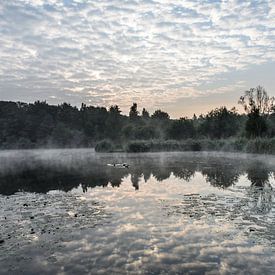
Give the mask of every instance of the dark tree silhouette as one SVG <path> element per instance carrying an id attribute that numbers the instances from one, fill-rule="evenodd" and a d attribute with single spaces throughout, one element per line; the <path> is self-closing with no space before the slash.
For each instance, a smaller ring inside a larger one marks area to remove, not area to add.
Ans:
<path id="1" fill-rule="evenodd" d="M 148 111 L 144 108 L 142 110 L 142 118 L 147 119 L 149 119 L 150 115 Z"/>
<path id="2" fill-rule="evenodd" d="M 265 134 L 267 131 L 267 122 L 265 117 L 260 115 L 259 110 L 258 111 L 257 109 L 252 112 L 248 114 L 248 118 L 245 127 L 246 133 L 248 137 L 257 137 L 265 135 Z"/>
<path id="3" fill-rule="evenodd" d="M 239 104 L 241 104 L 244 108 L 244 109 L 247 114 L 252 113 L 256 111 L 258 111 L 261 116 L 267 115 L 271 113 L 274 108 L 274 104 L 275 98 L 273 97 L 269 97 L 265 89 L 261 86 L 257 86 L 256 88 L 251 88 L 250 90 L 246 91 L 245 92 L 244 96 L 241 96 L 239 100 Z"/>
<path id="4" fill-rule="evenodd" d="M 139 111 L 138 113 L 137 108 L 137 103 L 133 103 L 133 104 L 130 109 L 129 116 L 130 119 L 134 120 L 138 118 Z"/>
<path id="5" fill-rule="evenodd" d="M 216 108 L 216 109 L 209 112 L 206 116 L 201 119 L 201 122 L 199 126 L 199 131 L 201 135 L 206 134 L 206 136 L 210 137 L 211 138 L 226 138 L 232 136 L 234 136 L 239 130 L 238 119 L 239 115 L 236 113 L 235 109 L 229 110 L 228 111 L 226 107 L 219 107 L 221 108 Z"/>
<path id="6" fill-rule="evenodd" d="M 170 118 L 169 114 L 165 112 L 160 110 L 156 110 L 152 115 L 151 118 L 155 119 L 164 120 L 168 120 Z"/>
<path id="7" fill-rule="evenodd" d="M 180 118 L 182 119 L 173 121 L 167 131 L 167 134 L 168 138 L 173 139 L 180 139 L 193 138 L 195 135 L 195 129 L 192 120 L 190 120 L 186 118 Z"/>
<path id="8" fill-rule="evenodd" d="M 265 134 L 267 130 L 267 117 L 274 109 L 274 97 L 269 97 L 267 93 L 263 87 L 257 86 L 256 88 L 252 88 L 245 92 L 244 96 L 241 96 L 238 103 L 242 105 L 244 109 L 248 116 L 248 118 L 245 129 L 248 137 L 254 137 L 261 136 Z"/>

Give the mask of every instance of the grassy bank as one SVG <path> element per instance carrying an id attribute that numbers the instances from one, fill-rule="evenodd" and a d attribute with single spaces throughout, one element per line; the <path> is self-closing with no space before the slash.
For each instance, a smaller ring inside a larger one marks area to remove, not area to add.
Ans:
<path id="1" fill-rule="evenodd" d="M 161 140 L 139 141 L 133 141 L 127 142 L 123 145 L 119 144 L 114 144 L 110 141 L 105 140 L 98 143 L 94 149 L 98 152 L 114 152 L 118 151 L 129 152 L 147 152 L 170 151 L 216 151 L 239 152 L 250 153 L 271 154 L 275 154 L 275 138 L 259 138 L 253 139 L 240 138 L 236 139 L 220 139 L 216 140 L 212 139 L 189 139 L 180 141 L 174 140 Z"/>

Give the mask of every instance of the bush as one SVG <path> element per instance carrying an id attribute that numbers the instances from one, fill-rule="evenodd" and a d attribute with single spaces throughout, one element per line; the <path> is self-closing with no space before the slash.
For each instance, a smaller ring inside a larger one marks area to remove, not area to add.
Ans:
<path id="1" fill-rule="evenodd" d="M 131 142 L 127 144 L 126 149 L 127 152 L 146 152 L 150 151 L 150 147 L 148 143 L 144 141 L 133 141 L 135 142 Z"/>
<path id="2" fill-rule="evenodd" d="M 253 139 L 249 140 L 246 147 L 246 151 L 249 153 L 259 153 L 270 154 L 274 154 L 275 152 L 275 139 L 259 138 L 255 139 Z"/>
<path id="3" fill-rule="evenodd" d="M 113 143 L 107 140 L 103 140 L 96 144 L 95 149 L 96 152 L 112 152 L 114 151 L 114 147 Z"/>
<path id="4" fill-rule="evenodd" d="M 190 149 L 193 151 L 201 151 L 202 150 L 202 146 L 201 146 L 200 142 L 196 142 L 198 141 L 191 143 Z"/>
<path id="5" fill-rule="evenodd" d="M 235 140 L 234 140 L 232 145 L 233 147 L 233 149 L 234 151 L 243 152 L 246 150 L 247 140 L 248 139 L 243 138 L 239 138 Z"/>
<path id="6" fill-rule="evenodd" d="M 127 152 L 162 152 L 173 151 L 213 151 L 236 152 L 240 152 L 270 154 L 275 154 L 275 138 L 271 139 L 265 138 L 250 139 L 244 138 L 239 138 L 237 139 L 215 139 L 217 140 L 209 139 L 203 139 L 197 140 L 189 139 L 180 141 L 174 140 L 161 140 L 139 141 L 133 141 L 128 143 L 125 148 Z"/>

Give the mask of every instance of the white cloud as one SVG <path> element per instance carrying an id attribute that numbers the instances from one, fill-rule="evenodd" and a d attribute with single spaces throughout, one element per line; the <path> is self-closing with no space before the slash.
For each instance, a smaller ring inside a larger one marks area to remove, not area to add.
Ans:
<path id="1" fill-rule="evenodd" d="M 0 93 L 12 85 L 28 89 L 34 100 L 39 91 L 48 92 L 52 97 L 53 89 L 59 94 L 55 97 L 66 100 L 68 96 L 74 95 L 77 102 L 93 100 L 98 104 L 108 105 L 118 103 L 123 107 L 130 105 L 133 100 L 149 105 L 176 101 L 180 98 L 198 96 L 203 93 L 197 88 L 205 82 L 213 82 L 220 73 L 246 69 L 253 65 L 275 60 L 274 18 L 275 6 L 274 1 L 223 1 L 219 2 L 166 0 L 150 1 L 95 0 L 91 1 L 23 0 L 13 1 L 3 0 L 0 4 Z M 222 88 L 214 90 L 206 90 L 203 94 L 224 90 Z"/>

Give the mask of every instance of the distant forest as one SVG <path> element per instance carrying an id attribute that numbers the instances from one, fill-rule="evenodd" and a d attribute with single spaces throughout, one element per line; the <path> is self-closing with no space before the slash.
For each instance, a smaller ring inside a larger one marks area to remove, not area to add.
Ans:
<path id="1" fill-rule="evenodd" d="M 240 98 L 238 103 L 243 107 L 245 114 L 238 114 L 235 108 L 229 110 L 223 106 L 210 111 L 204 115 L 194 116 L 190 118 L 171 119 L 168 113 L 161 110 L 157 110 L 151 114 L 144 108 L 139 109 L 135 102 L 130 108 L 128 116 L 122 115 L 119 107 L 115 104 L 109 108 L 89 106 L 83 103 L 79 109 L 66 103 L 56 106 L 50 105 L 45 101 L 38 101 L 31 103 L 0 101 L 0 148 L 5 149 L 13 148 L 78 147 L 93 147 L 100 141 L 109 141 L 115 144 L 122 144 L 129 141 L 168 140 L 178 140 L 218 139 L 238 138 L 243 137 L 249 139 L 260 137 L 270 138 L 275 137 L 275 117 L 274 98 L 268 96 L 264 88 L 258 86 L 247 91 Z"/>

